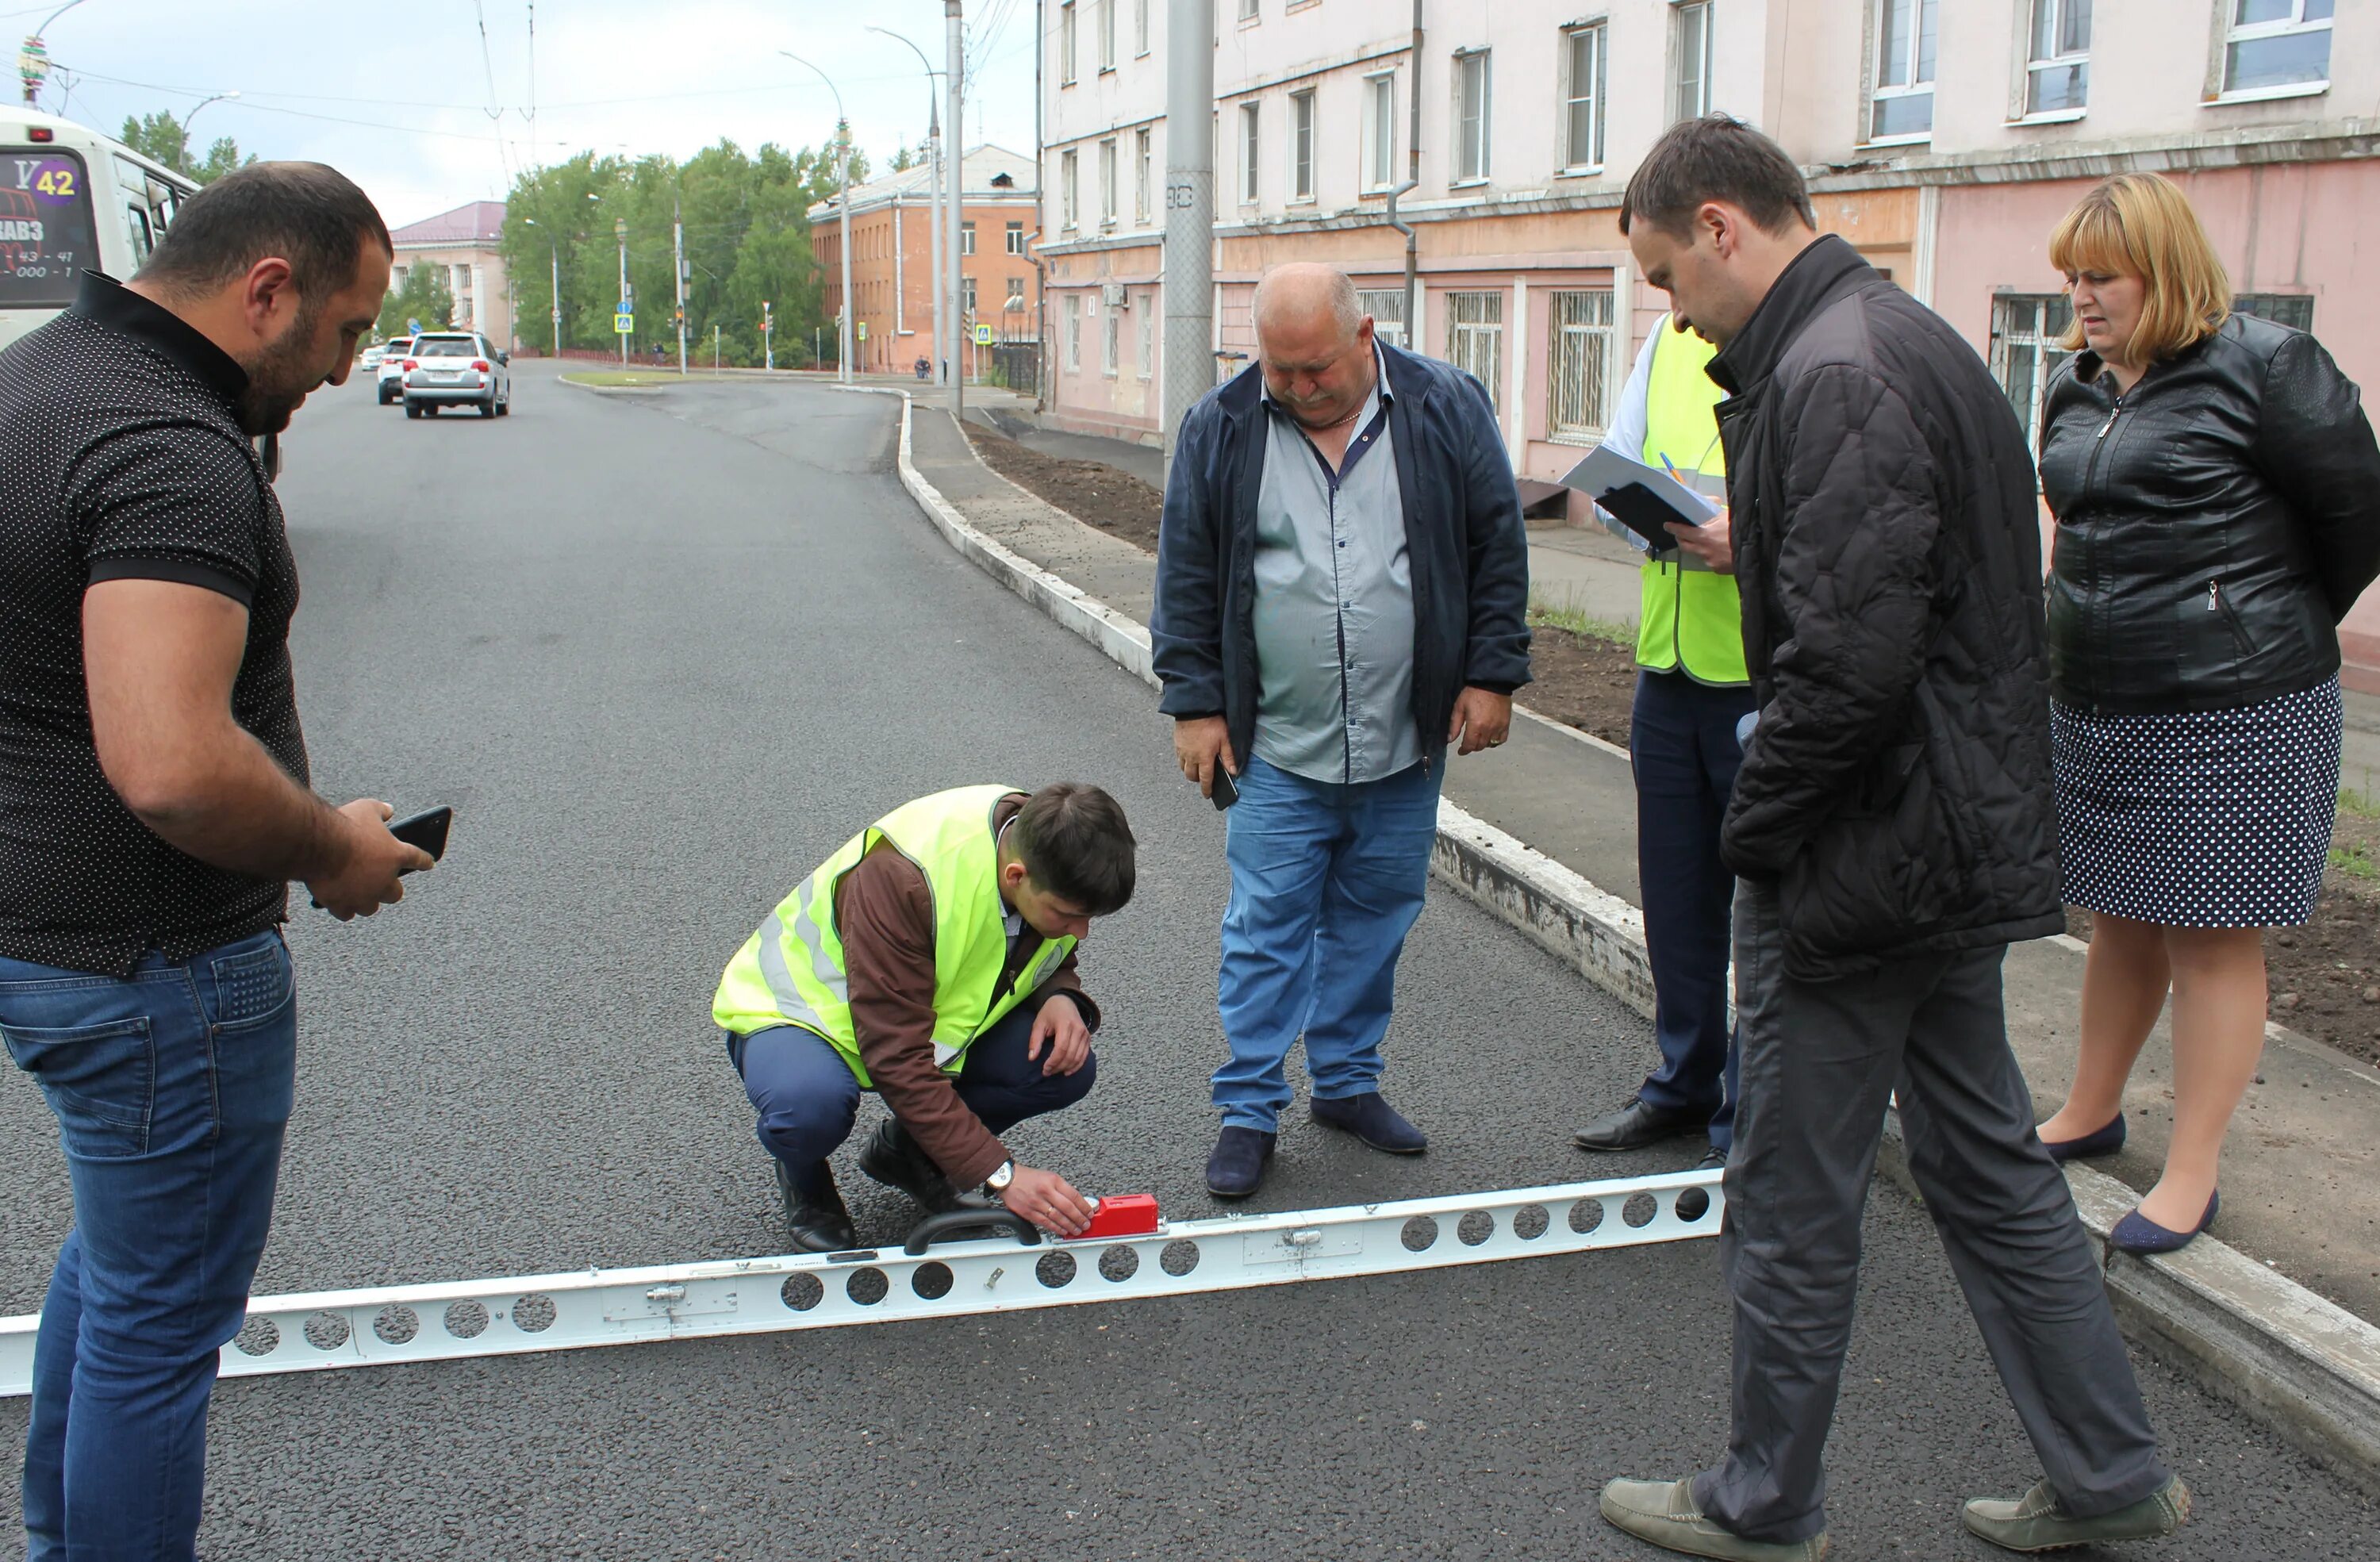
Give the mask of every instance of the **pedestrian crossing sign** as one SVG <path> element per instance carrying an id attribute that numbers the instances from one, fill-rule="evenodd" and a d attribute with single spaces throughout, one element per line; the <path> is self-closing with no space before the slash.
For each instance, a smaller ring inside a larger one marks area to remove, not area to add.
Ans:
<path id="1" fill-rule="evenodd" d="M 632 312 L 623 310 L 615 311 L 614 321 L 615 333 L 622 335 L 633 334 L 634 325 L 634 317 Z"/>
<path id="2" fill-rule="evenodd" d="M 994 340 L 994 329 L 990 323 L 978 323 L 973 329 L 973 340 L 977 345 L 990 345 Z"/>

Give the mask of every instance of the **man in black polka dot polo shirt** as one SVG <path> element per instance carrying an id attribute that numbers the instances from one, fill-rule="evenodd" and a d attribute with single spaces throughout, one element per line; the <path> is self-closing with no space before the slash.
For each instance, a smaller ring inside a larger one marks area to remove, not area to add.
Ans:
<path id="1" fill-rule="evenodd" d="M 220 1349 L 239 1326 L 267 1229 L 295 1076 L 294 987 L 279 928 L 292 879 L 343 920 L 400 899 L 399 875 L 431 864 L 384 829 L 390 809 L 370 799 L 334 808 L 310 792 L 285 640 L 298 589 L 281 512 L 250 437 L 281 430 L 311 389 L 341 381 L 387 289 L 391 238 L 367 197 L 322 164 L 275 163 L 229 174 L 185 204 L 172 230 L 129 285 L 85 272 L 75 307 L 0 354 L 0 1035 L 16 1064 L 38 1080 L 58 1121 L 76 1206 L 41 1317 L 23 1490 L 30 1557 L 190 1558 L 200 1514 L 206 1411 Z"/>

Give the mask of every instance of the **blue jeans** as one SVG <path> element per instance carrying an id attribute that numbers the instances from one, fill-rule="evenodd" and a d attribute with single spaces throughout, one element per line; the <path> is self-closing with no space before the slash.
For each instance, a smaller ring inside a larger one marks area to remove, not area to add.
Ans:
<path id="1" fill-rule="evenodd" d="M 172 964 L 152 952 L 128 980 L 0 958 L 0 1035 L 16 1063 L 38 1081 L 58 1122 L 73 1190 L 76 1224 L 62 1247 L 40 1320 L 22 1495 L 30 1562 L 178 1562 L 192 1557 L 200 1512 L 207 1411 L 221 1348 L 239 1329 L 267 1232 L 295 1081 L 296 1009 L 292 964 L 280 934 L 268 931 Z"/>
<path id="2" fill-rule="evenodd" d="M 1219 1006 L 1230 1058 L 1211 1077 L 1212 1096 L 1226 1124 L 1271 1132 L 1293 1095 L 1284 1073 L 1287 1053 L 1303 1035 L 1314 1098 L 1339 1099 L 1375 1091 L 1383 1067 L 1379 1047 L 1391 1017 L 1395 969 L 1407 934 L 1422 909 L 1435 833 L 1441 768 L 1417 765 L 1377 782 L 1336 784 L 1307 780 L 1251 757 L 1238 781 L 1240 801 L 1225 815 L 1232 888 L 1222 925 Z"/>
<path id="3" fill-rule="evenodd" d="M 1656 1035 L 1661 1063 L 1639 1088 L 1638 1096 L 1649 1106 L 1708 1116 L 1710 1145 L 1724 1153 L 1732 1143 L 1735 1045 L 1727 1012 L 1727 977 L 1735 879 L 1719 857 L 1720 829 L 1743 751 L 1737 729 L 1756 703 L 1750 688 L 1703 686 L 1682 673 L 1640 671 L 1632 714 L 1631 757 L 1638 802 L 1639 869 L 1649 958 L 1656 993 Z"/>
<path id="4" fill-rule="evenodd" d="M 782 1025 L 727 1038 L 729 1053 L 758 1114 L 756 1131 L 762 1145 L 790 1168 L 807 1192 L 816 1192 L 823 1161 L 850 1136 L 862 1090 L 847 1061 L 817 1034 L 800 1026 Z M 1038 1006 L 1028 1001 L 1008 1013 L 968 1047 L 953 1087 L 962 1100 L 995 1136 L 1020 1121 L 1072 1106 L 1087 1095 L 1097 1077 L 1096 1051 L 1071 1075 L 1042 1073 L 1042 1059 L 1027 1058 L 1031 1029 Z"/>

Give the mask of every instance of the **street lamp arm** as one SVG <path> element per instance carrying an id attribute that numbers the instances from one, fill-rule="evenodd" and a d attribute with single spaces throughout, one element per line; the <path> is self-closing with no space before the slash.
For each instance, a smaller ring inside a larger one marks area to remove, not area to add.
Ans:
<path id="1" fill-rule="evenodd" d="M 779 54 L 802 65 L 815 72 L 829 88 L 836 105 L 838 120 L 847 124 L 847 118 L 841 103 L 839 92 L 832 79 L 820 67 L 809 61 L 788 51 L 779 50 Z"/>
<path id="2" fill-rule="evenodd" d="M 82 0 L 67 0 L 67 4 L 60 6 L 55 11 L 37 28 L 33 30 L 30 36 L 40 39 L 45 32 L 49 26 L 67 11 L 82 3 Z"/>

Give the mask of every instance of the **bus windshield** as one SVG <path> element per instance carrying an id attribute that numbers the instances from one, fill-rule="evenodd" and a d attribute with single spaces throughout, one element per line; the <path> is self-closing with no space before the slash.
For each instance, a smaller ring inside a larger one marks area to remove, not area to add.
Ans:
<path id="1" fill-rule="evenodd" d="M 0 309 L 57 309 L 72 303 L 78 292 L 78 271 L 100 265 L 85 163 L 73 151 L 53 148 L 0 148 Z"/>

